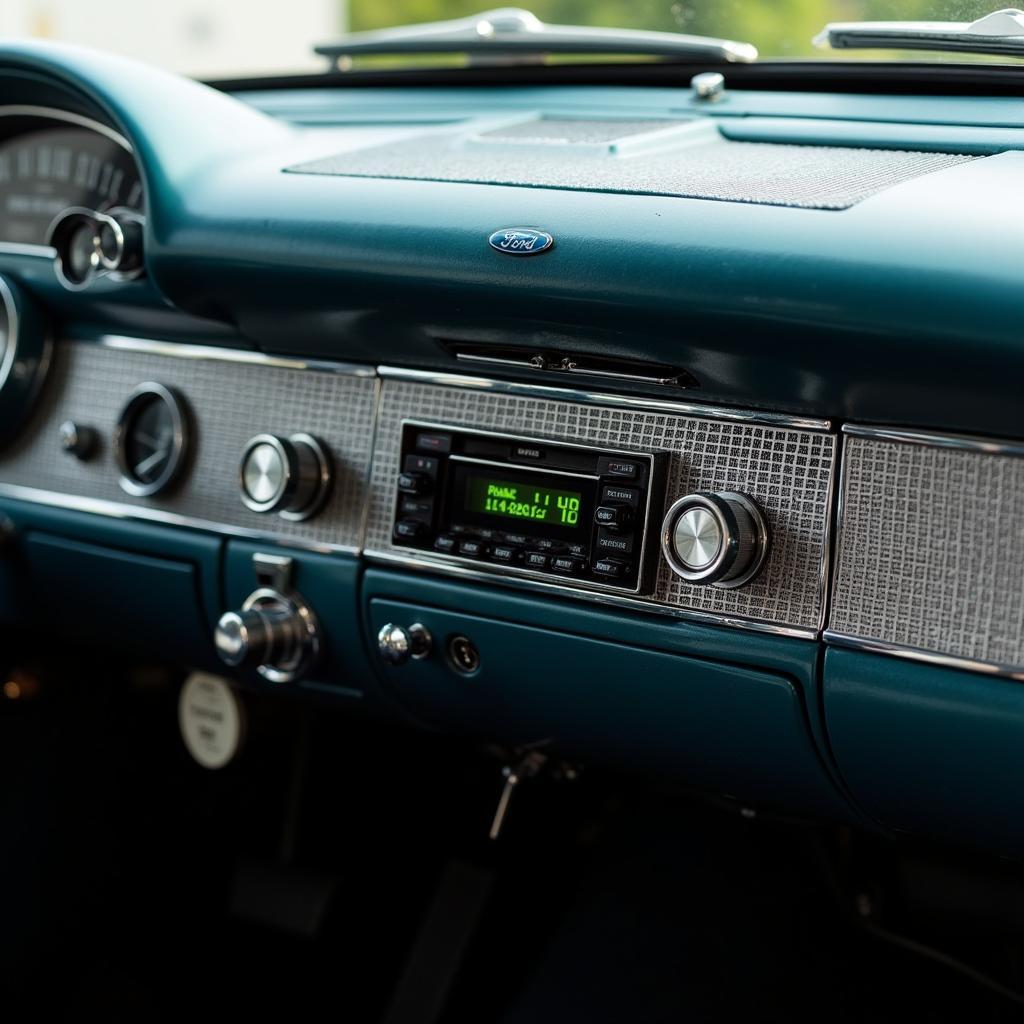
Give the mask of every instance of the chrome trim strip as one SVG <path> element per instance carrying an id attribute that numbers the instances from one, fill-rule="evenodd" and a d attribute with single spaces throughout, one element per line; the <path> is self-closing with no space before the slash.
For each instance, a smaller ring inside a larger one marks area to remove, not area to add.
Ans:
<path id="1" fill-rule="evenodd" d="M 361 552 L 358 546 L 316 543 L 299 538 L 282 536 L 269 531 L 260 531 L 213 522 L 143 506 L 136 506 L 75 495 L 70 495 L 0 482 L 0 497 L 40 504 L 52 507 L 122 519 L 146 521 L 170 526 L 190 528 L 237 538 L 269 543 L 281 546 L 321 553 L 339 553 L 357 555 Z"/>
<path id="2" fill-rule="evenodd" d="M 568 596 L 594 603 L 611 605 L 645 613 L 687 620 L 706 625 L 725 626 L 761 633 L 803 640 L 818 640 L 818 631 L 800 627 L 771 624 L 736 616 L 727 616 L 664 605 L 636 598 L 625 597 L 603 591 L 586 589 L 540 580 L 507 575 L 501 571 L 499 566 L 492 567 L 483 562 L 473 567 L 434 560 L 425 552 L 412 556 L 375 549 L 367 549 L 362 553 L 368 562 L 395 565 L 419 571 L 434 572 L 472 580 L 493 581 L 497 578 L 510 587 L 555 595 Z"/>
<path id="3" fill-rule="evenodd" d="M 376 377 L 374 367 L 357 364 L 279 356 L 249 350 L 160 341 L 135 337 L 107 334 L 94 341 L 83 339 L 68 339 L 85 344 L 98 344 L 103 347 L 180 358 L 253 364 L 282 369 L 304 370 L 333 373 L 359 377 Z"/>
<path id="4" fill-rule="evenodd" d="M 842 488 L 845 440 L 840 436 L 835 438 L 835 447 L 826 498 L 826 514 L 819 577 L 819 589 L 821 604 L 818 625 L 819 634 L 827 627 L 831 613 L 831 607 L 834 585 L 834 571 L 838 564 L 838 549 L 841 538 L 841 531 L 843 495 Z"/>
<path id="5" fill-rule="evenodd" d="M 1020 681 L 1024 681 L 1024 668 L 942 654 L 918 648 L 869 639 L 832 630 L 826 630 L 823 636 L 825 642 L 839 647 L 900 658 L 946 668 L 956 669 Z"/>
<path id="6" fill-rule="evenodd" d="M 580 390 L 566 387 L 467 376 L 450 372 L 411 369 L 382 365 L 377 367 L 377 372 L 381 378 L 490 391 L 499 393 L 525 395 L 593 405 L 615 406 L 766 426 L 827 432 L 832 429 L 832 421 L 676 401 Z"/>
<path id="7" fill-rule="evenodd" d="M 52 246 L 6 242 L 0 242 L 0 254 L 27 256 L 51 259 L 56 259 L 57 251 Z"/>
<path id="8" fill-rule="evenodd" d="M 13 116 L 35 117 L 63 122 L 86 128 L 106 137 L 131 154 L 134 154 L 134 149 L 126 137 L 108 126 L 87 117 L 57 108 L 32 105 L 0 105 L 0 117 Z"/>
<path id="9" fill-rule="evenodd" d="M 993 439 L 973 435 L 947 434 L 927 432 L 894 427 L 876 427 L 853 424 L 843 424 L 842 433 L 848 436 L 910 444 L 927 447 L 940 447 L 999 455 L 1024 456 L 1024 442 Z"/>

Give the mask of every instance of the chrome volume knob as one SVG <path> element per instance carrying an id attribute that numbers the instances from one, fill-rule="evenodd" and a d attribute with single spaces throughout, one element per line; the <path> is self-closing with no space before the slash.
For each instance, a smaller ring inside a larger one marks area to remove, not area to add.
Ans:
<path id="1" fill-rule="evenodd" d="M 724 588 L 736 588 L 748 583 L 761 570 L 768 552 L 769 536 L 765 518 L 757 504 L 748 496 L 733 492 L 699 492 L 682 497 L 667 510 L 662 529 L 662 549 L 667 562 L 676 575 L 692 584 L 711 584 Z"/>
<path id="2" fill-rule="evenodd" d="M 218 655 L 224 663 L 234 668 L 255 669 L 271 682 L 289 682 L 303 675 L 314 663 L 319 651 L 319 633 L 317 621 L 311 610 L 293 595 L 287 597 L 269 588 L 263 588 L 250 595 L 240 611 L 227 612 L 218 620 L 214 640 Z"/>
<path id="3" fill-rule="evenodd" d="M 326 447 L 312 435 L 299 433 L 286 438 L 271 434 L 259 434 L 247 443 L 240 463 L 240 490 L 243 503 L 252 511 L 262 513 L 276 512 L 283 518 L 291 520 L 305 520 L 319 511 L 327 497 L 332 478 L 332 463 Z"/>

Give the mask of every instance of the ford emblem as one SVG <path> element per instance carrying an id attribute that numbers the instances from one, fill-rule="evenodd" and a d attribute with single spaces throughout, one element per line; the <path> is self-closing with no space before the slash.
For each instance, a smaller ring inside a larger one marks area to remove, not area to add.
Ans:
<path id="1" fill-rule="evenodd" d="M 489 243 L 492 248 L 500 253 L 517 256 L 530 256 L 542 253 L 552 248 L 554 244 L 553 236 L 538 229 L 521 228 L 506 228 L 496 231 L 489 236 Z"/>

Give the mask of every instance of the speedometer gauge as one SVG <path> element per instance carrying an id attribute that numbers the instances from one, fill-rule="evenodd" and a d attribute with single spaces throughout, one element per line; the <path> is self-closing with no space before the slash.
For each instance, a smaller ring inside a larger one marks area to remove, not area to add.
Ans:
<path id="1" fill-rule="evenodd" d="M 75 123 L 61 123 L 55 117 L 0 110 L 0 243 L 40 246 L 48 244 L 48 232 L 52 222 L 71 207 L 101 212 L 116 208 L 142 209 L 143 186 L 129 146 L 117 134 L 98 124 L 95 128 Z"/>

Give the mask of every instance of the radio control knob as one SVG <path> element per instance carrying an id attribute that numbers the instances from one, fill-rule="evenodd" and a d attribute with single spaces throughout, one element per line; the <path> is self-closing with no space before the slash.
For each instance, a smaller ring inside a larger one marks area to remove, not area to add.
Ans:
<path id="1" fill-rule="evenodd" d="M 667 510 L 662 529 L 662 551 L 673 572 L 688 583 L 699 585 L 711 584 L 724 588 L 737 588 L 751 581 L 762 567 L 768 552 L 769 536 L 765 518 L 757 504 L 746 495 L 734 492 L 699 492 L 682 497 Z"/>
<path id="2" fill-rule="evenodd" d="M 381 628 L 377 635 L 379 653 L 384 661 L 393 666 L 399 666 L 410 660 L 422 660 L 430 654 L 432 647 L 432 637 L 426 627 L 418 622 L 406 628 L 389 622 Z"/>
<path id="3" fill-rule="evenodd" d="M 240 465 L 240 492 L 243 503 L 252 511 L 262 513 L 278 513 L 281 517 L 292 520 L 303 520 L 311 517 L 321 508 L 327 496 L 332 479 L 332 464 L 326 448 L 320 441 L 308 434 L 295 434 L 287 438 L 271 434 L 261 434 L 250 439 L 245 448 Z"/>

